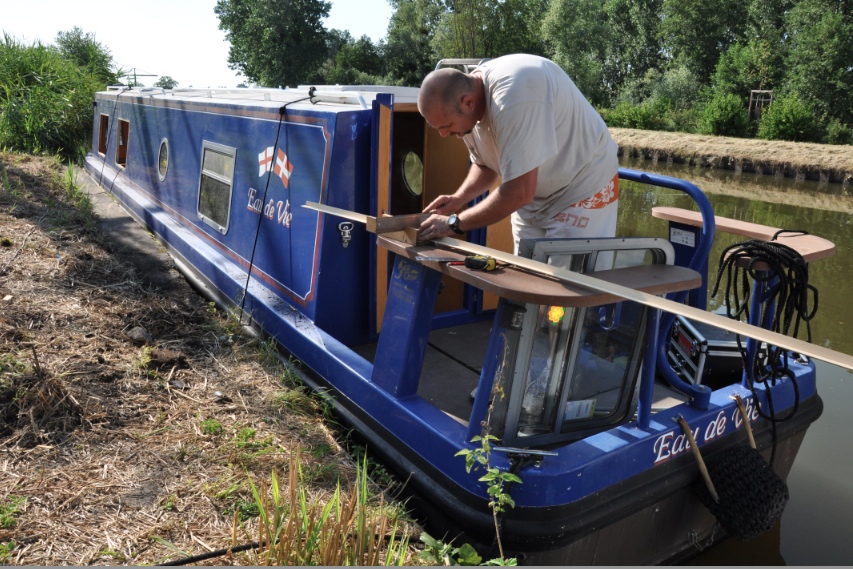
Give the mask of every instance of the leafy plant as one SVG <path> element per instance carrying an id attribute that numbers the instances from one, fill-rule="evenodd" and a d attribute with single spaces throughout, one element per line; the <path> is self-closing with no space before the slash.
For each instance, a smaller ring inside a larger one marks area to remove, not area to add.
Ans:
<path id="1" fill-rule="evenodd" d="M 213 418 L 209 418 L 201 422 L 202 432 L 207 435 L 220 435 L 224 430 L 223 425 L 217 420 Z"/>
<path id="2" fill-rule="evenodd" d="M 10 529 L 16 527 L 16 519 L 25 503 L 25 498 L 10 496 L 4 502 L 0 504 L 0 526 L 4 529 Z"/>
<path id="3" fill-rule="evenodd" d="M 464 449 L 458 452 L 455 456 L 464 456 L 466 461 L 466 471 L 470 473 L 478 465 L 483 467 L 487 473 L 477 480 L 488 483 L 487 492 L 492 499 L 489 504 L 496 515 L 506 510 L 507 507 L 514 507 L 515 503 L 506 489 L 507 484 L 514 483 L 522 483 L 521 479 L 513 473 L 500 470 L 501 469 L 490 465 L 491 442 L 499 440 L 491 434 L 484 436 L 475 436 L 471 442 L 480 443 L 480 447 L 473 449 Z"/>
<path id="4" fill-rule="evenodd" d="M 807 141 L 816 141 L 819 137 L 816 126 L 817 122 L 813 108 L 806 103 L 796 95 L 790 95 L 786 97 L 779 97 L 763 112 L 757 134 L 759 138 L 771 140 Z"/>
<path id="5" fill-rule="evenodd" d="M 826 127 L 826 142 L 829 144 L 845 145 L 846 144 L 853 144 L 853 127 L 842 123 L 836 119 L 832 119 Z"/>
<path id="6" fill-rule="evenodd" d="M 16 543 L 14 541 L 10 541 L 5 543 L 0 543 L 0 562 L 6 563 L 9 558 L 16 547 Z"/>
<path id="7" fill-rule="evenodd" d="M 75 159 L 81 158 L 89 147 L 93 114 L 92 100 L 96 91 L 105 86 L 96 75 L 67 58 L 56 48 L 38 43 L 26 46 L 5 33 L 0 46 L 0 146 L 23 152 L 56 154 Z"/>
<path id="8" fill-rule="evenodd" d="M 732 94 L 717 94 L 704 106 L 699 119 L 698 129 L 701 134 L 728 136 L 744 136 L 747 132 L 749 122 L 747 110 L 739 97 Z"/>

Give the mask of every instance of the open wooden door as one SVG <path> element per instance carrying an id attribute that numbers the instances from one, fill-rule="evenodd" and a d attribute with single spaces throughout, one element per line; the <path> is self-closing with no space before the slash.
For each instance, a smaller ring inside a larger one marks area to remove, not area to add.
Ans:
<path id="1" fill-rule="evenodd" d="M 373 108 L 373 127 L 372 132 L 373 144 L 372 185 L 375 189 L 376 203 L 372 215 L 378 217 L 390 210 L 391 182 L 391 154 L 393 115 L 393 96 L 384 94 L 377 96 Z M 380 332 L 387 299 L 387 284 L 389 280 L 389 254 L 386 249 L 376 248 L 375 283 L 375 331 Z"/>

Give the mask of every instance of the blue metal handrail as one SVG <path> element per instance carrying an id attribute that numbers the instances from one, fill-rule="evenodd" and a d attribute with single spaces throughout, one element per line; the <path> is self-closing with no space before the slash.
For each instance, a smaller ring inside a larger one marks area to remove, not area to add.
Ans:
<path id="1" fill-rule="evenodd" d="M 618 168 L 619 178 L 631 181 L 684 192 L 691 197 L 698 207 L 703 223 L 693 256 L 686 266 L 698 272 L 707 280 L 707 269 L 710 250 L 715 238 L 715 219 L 713 209 L 706 195 L 694 184 L 677 178 L 622 168 Z M 667 362 L 667 349 L 669 336 L 676 314 L 666 313 L 661 316 L 658 334 L 656 366 L 649 366 L 658 370 L 672 387 L 688 395 L 692 393 L 692 386 L 681 379 Z M 668 298 L 676 302 L 684 302 L 690 291 L 671 294 Z M 647 391 L 650 398 L 650 390 L 641 389 L 641 400 Z"/>

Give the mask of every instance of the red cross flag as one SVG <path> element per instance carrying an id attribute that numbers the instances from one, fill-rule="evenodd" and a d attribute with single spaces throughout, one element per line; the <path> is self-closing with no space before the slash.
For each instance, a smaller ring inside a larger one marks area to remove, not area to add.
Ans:
<path id="1" fill-rule="evenodd" d="M 272 165 L 273 151 L 273 147 L 271 146 L 259 154 L 259 177 L 262 176 L 271 169 Z"/>
<path id="2" fill-rule="evenodd" d="M 280 177 L 283 184 L 286 189 L 289 185 L 289 179 L 294 168 L 293 164 L 288 159 L 284 152 L 280 148 L 277 153 L 274 169 L 274 173 Z"/>

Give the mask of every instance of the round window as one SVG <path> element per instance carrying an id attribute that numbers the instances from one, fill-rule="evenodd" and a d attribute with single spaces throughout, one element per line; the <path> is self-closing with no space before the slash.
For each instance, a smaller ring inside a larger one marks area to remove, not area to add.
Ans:
<path id="1" fill-rule="evenodd" d="M 423 191 L 423 174 L 424 172 L 422 160 L 416 153 L 410 151 L 405 154 L 403 161 L 403 178 L 407 189 L 415 196 L 420 196 Z"/>
<path id="2" fill-rule="evenodd" d="M 167 139 L 164 138 L 161 142 L 159 152 L 158 163 L 158 167 L 159 177 L 162 182 L 165 178 L 168 169 L 169 153 L 169 147 Z"/>

